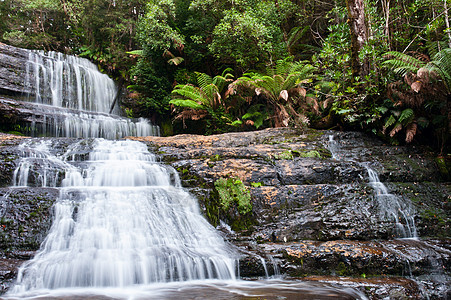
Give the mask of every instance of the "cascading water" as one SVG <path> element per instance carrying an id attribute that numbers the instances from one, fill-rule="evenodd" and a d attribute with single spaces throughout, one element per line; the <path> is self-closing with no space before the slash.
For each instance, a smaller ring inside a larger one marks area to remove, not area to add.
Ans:
<path id="1" fill-rule="evenodd" d="M 402 201 L 395 195 L 389 193 L 387 188 L 380 180 L 376 171 L 375 171 L 366 164 L 359 163 L 366 168 L 368 175 L 369 183 L 374 190 L 377 201 L 381 219 L 390 221 L 395 223 L 396 231 L 396 237 L 403 238 L 417 238 L 417 232 L 414 219 L 415 212 L 412 206 L 407 203 Z M 335 141 L 333 135 L 329 135 L 328 148 L 332 155 L 333 159 L 339 160 L 340 156 L 338 153 L 339 147 L 337 141 Z"/>
<path id="2" fill-rule="evenodd" d="M 115 139 L 127 136 L 139 136 L 158 135 L 158 127 L 152 125 L 145 119 L 132 120 L 118 117 L 119 110 L 116 104 L 118 91 L 113 81 L 107 75 L 100 73 L 95 65 L 85 59 L 54 52 L 30 51 L 25 86 L 30 87 L 35 95 L 30 100 L 35 102 L 37 109 L 45 116 L 39 115 L 29 133 L 33 136 L 76 137 L 103 137 L 109 139 Z"/>
<path id="3" fill-rule="evenodd" d="M 406 238 L 417 238 L 417 232 L 414 219 L 414 214 L 415 212 L 412 206 L 407 203 L 402 201 L 395 195 L 389 193 L 387 188 L 379 179 L 378 175 L 374 170 L 367 166 L 366 165 L 369 179 L 369 184 L 373 187 L 378 202 L 380 213 L 382 218 L 393 221 L 395 224 L 397 237 Z"/>
<path id="4" fill-rule="evenodd" d="M 48 144 L 42 142 L 28 146 L 33 154 L 24 159 L 16 175 L 16 183 L 26 185 L 29 172 L 33 165 L 28 159 L 52 158 L 60 168 L 64 166 L 65 176 L 61 184 L 60 197 L 55 206 L 55 218 L 51 229 L 38 254 L 20 269 L 16 286 L 12 290 L 13 294 L 36 290 L 78 287 L 125 287 L 134 285 L 200 279 L 235 279 L 236 257 L 211 225 L 201 216 L 196 200 L 181 188 L 177 173 L 172 169 L 158 164 L 145 145 L 135 141 L 112 141 L 96 139 L 88 160 L 84 161 L 76 154 L 83 143 L 76 143 L 61 157 L 54 156 L 48 150 Z M 49 179 L 41 181 L 55 184 L 54 174 L 47 172 Z"/>

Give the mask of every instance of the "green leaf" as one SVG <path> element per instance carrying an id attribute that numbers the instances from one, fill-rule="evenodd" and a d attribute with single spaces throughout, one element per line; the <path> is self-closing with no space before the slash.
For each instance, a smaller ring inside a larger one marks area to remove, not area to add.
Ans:
<path id="1" fill-rule="evenodd" d="M 144 51 L 142 50 L 134 50 L 126 52 L 126 54 L 141 56 L 142 56 L 144 55 Z"/>
<path id="2" fill-rule="evenodd" d="M 202 105 L 201 105 L 194 101 L 186 99 L 172 99 L 174 100 L 170 100 L 169 103 L 175 105 L 175 106 L 184 107 L 201 110 L 206 108 Z"/>
<path id="3" fill-rule="evenodd" d="M 240 120 L 235 120 L 237 121 L 232 121 L 234 122 L 230 123 L 231 126 L 238 127 L 241 125 L 242 125 L 242 121 Z"/>
<path id="4" fill-rule="evenodd" d="M 393 115 L 389 115 L 391 116 L 386 120 L 384 127 L 387 128 L 393 125 L 396 121 L 395 117 Z"/>
<path id="5" fill-rule="evenodd" d="M 404 110 L 403 110 L 398 120 L 398 122 L 402 123 L 403 124 L 408 124 L 413 119 L 414 115 L 414 111 L 412 109 L 408 108 Z"/>

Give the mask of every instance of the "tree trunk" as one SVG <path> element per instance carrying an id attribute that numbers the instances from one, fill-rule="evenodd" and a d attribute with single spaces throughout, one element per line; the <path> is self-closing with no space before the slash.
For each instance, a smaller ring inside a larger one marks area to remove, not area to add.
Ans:
<path id="1" fill-rule="evenodd" d="M 451 31 L 450 27 L 449 18 L 447 2 L 449 0 L 444 0 L 444 6 L 445 20 L 445 24 L 447 29 L 446 29 L 448 37 L 448 44 L 451 49 Z"/>
<path id="2" fill-rule="evenodd" d="M 385 21 L 384 30 L 384 34 L 386 35 L 387 39 L 387 45 L 389 50 L 391 51 L 390 31 L 390 26 L 389 28 L 390 22 L 390 0 L 383 0 L 382 3 L 382 8 L 384 16 Z"/>
<path id="3" fill-rule="evenodd" d="M 353 74 L 353 78 L 360 76 L 362 78 L 369 73 L 369 63 L 367 59 L 360 63 L 359 54 L 360 51 L 367 42 L 367 27 L 365 21 L 365 17 L 364 0 L 346 0 L 347 7 L 348 11 L 348 23 L 350 28 L 351 38 L 351 65 Z"/>

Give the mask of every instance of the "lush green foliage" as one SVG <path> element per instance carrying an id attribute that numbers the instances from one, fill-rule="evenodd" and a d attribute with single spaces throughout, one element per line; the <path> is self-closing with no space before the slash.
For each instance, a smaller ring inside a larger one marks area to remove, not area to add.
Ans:
<path id="1" fill-rule="evenodd" d="M 209 133 L 279 126 L 311 126 L 319 128 L 338 127 L 363 130 L 383 136 L 395 143 L 419 141 L 435 136 L 434 140 L 442 149 L 449 132 L 448 111 L 451 82 L 450 57 L 451 37 L 447 8 L 451 7 L 451 0 L 364 0 L 365 39 L 356 59 L 351 42 L 355 34 L 349 21 L 349 6 L 355 1 L 281 0 L 275 1 L 239 0 L 63 0 L 0 0 L 0 38 L 3 42 L 23 47 L 62 51 L 84 56 L 98 63 L 102 70 L 109 73 L 129 87 L 129 99 L 123 102 L 129 116 L 146 116 L 159 123 L 173 124 L 177 132 Z M 352 72 L 357 59 L 366 72 Z M 224 69 L 238 79 L 232 82 L 230 76 L 220 79 Z"/>

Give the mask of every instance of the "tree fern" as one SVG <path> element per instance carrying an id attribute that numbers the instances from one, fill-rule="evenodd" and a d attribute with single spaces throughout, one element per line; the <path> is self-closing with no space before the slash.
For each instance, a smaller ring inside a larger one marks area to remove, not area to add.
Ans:
<path id="1" fill-rule="evenodd" d="M 451 48 L 446 48 L 436 54 L 430 62 L 426 64 L 425 68 L 430 72 L 436 72 L 445 85 L 448 93 L 451 93 Z"/>

